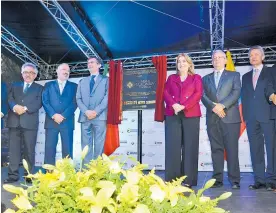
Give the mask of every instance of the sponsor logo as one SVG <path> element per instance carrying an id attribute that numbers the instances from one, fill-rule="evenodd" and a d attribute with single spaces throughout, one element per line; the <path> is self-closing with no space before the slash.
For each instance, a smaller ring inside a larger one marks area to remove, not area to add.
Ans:
<path id="1" fill-rule="evenodd" d="M 127 141 L 125 140 L 119 142 L 122 144 L 127 144 Z"/>
<path id="2" fill-rule="evenodd" d="M 160 141 L 155 141 L 154 144 L 158 145 L 162 145 L 164 143 Z"/>
<path id="3" fill-rule="evenodd" d="M 137 152 L 132 152 L 128 151 L 127 154 L 128 155 L 137 155 Z"/>
<path id="4" fill-rule="evenodd" d="M 214 164 L 210 162 L 203 163 L 203 161 L 200 165 L 203 167 L 206 166 L 210 166 Z"/>
<path id="5" fill-rule="evenodd" d="M 151 152 L 145 154 L 144 152 L 142 155 L 143 156 L 151 157 L 155 156 L 155 154 Z"/>
<path id="6" fill-rule="evenodd" d="M 121 156 L 126 154 L 124 153 L 114 153 L 111 155 L 116 156 Z"/>
<path id="7" fill-rule="evenodd" d="M 127 129 L 128 134 L 129 133 L 133 132 L 137 132 L 139 130 L 135 129 Z"/>

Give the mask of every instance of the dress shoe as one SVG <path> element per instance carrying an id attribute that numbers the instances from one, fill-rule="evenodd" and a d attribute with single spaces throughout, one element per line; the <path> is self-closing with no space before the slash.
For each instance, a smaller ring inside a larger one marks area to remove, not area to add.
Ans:
<path id="1" fill-rule="evenodd" d="M 266 186 L 266 190 L 268 191 L 272 191 L 276 189 L 275 185 L 272 183 L 267 183 Z"/>
<path id="2" fill-rule="evenodd" d="M 232 189 L 240 189 L 240 184 L 238 182 L 234 182 L 232 185 Z"/>
<path id="3" fill-rule="evenodd" d="M 8 178 L 4 180 L 4 182 L 5 184 L 17 182 L 18 180 L 19 179 Z"/>
<path id="4" fill-rule="evenodd" d="M 223 183 L 219 181 L 216 181 L 212 187 L 210 188 L 219 188 L 223 186 Z"/>
<path id="5" fill-rule="evenodd" d="M 26 183 L 32 184 L 32 179 L 30 178 L 25 178 Z"/>
<path id="6" fill-rule="evenodd" d="M 256 184 L 249 185 L 249 189 L 254 190 L 264 188 L 266 187 L 266 185 L 262 183 L 258 182 L 254 183 Z"/>
<path id="7" fill-rule="evenodd" d="M 189 188 L 192 189 L 192 186 L 188 184 L 184 184 L 184 186 Z"/>

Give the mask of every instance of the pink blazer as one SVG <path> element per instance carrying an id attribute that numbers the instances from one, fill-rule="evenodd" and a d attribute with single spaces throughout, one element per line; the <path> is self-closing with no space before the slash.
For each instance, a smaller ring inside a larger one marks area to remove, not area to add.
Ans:
<path id="1" fill-rule="evenodd" d="M 169 76 L 166 82 L 164 92 L 164 98 L 166 105 L 165 111 L 165 115 L 170 116 L 174 115 L 174 111 L 172 107 L 173 104 L 178 103 L 185 106 L 184 113 L 186 117 L 200 117 L 201 115 L 200 105 L 199 103 L 203 94 L 203 87 L 202 80 L 201 76 L 197 75 L 198 74 L 192 75 L 188 75 L 188 76 L 184 82 L 181 82 L 180 77 L 178 74 L 174 74 Z"/>

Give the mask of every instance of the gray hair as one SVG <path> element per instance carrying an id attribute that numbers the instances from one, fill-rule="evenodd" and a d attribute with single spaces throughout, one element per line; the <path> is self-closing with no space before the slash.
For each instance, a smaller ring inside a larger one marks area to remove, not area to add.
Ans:
<path id="1" fill-rule="evenodd" d="M 32 63 L 26 62 L 28 63 L 24 63 L 21 68 L 21 73 L 23 73 L 24 69 L 27 67 L 32 67 L 37 75 L 38 73 L 38 71 L 36 65 Z"/>
<path id="2" fill-rule="evenodd" d="M 59 68 L 63 65 L 67 65 L 69 67 L 69 71 L 70 73 L 70 68 L 69 64 L 65 63 L 63 63 L 59 65 L 58 66 L 56 70 L 57 72 Z"/>
<path id="3" fill-rule="evenodd" d="M 265 55 L 264 51 L 262 47 L 258 45 L 257 45 L 250 47 L 248 54 L 249 58 L 250 56 L 251 51 L 255 49 L 259 50 L 262 54 L 264 57 Z"/>
<path id="4" fill-rule="evenodd" d="M 224 51 L 222 50 L 217 49 L 219 50 L 214 50 L 212 54 L 212 58 L 213 60 L 213 56 L 217 53 L 222 53 L 224 56 L 226 60 L 226 55 Z"/>

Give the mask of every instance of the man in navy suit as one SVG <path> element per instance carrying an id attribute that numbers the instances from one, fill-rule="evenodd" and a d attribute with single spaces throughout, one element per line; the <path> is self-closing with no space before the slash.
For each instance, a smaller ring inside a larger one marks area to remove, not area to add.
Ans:
<path id="1" fill-rule="evenodd" d="M 270 69 L 271 71 L 271 77 L 272 83 L 273 83 L 270 92 L 269 90 L 267 96 L 269 96 L 269 101 L 271 104 L 271 119 L 273 119 L 275 124 L 275 132 L 276 130 L 276 67 L 275 65 Z M 275 149 L 276 151 L 276 148 Z"/>
<path id="2" fill-rule="evenodd" d="M 241 97 L 243 108 L 243 116 L 246 123 L 247 131 L 250 147 L 251 158 L 255 179 L 255 183 L 249 186 L 250 189 L 254 189 L 265 188 L 269 191 L 274 190 L 276 182 L 275 158 L 273 151 L 276 144 L 276 140 L 274 137 L 274 122 L 271 118 L 271 114 L 270 110 L 271 106 L 268 99 L 272 95 L 270 89 L 272 85 L 269 68 L 263 65 L 263 61 L 265 57 L 263 48 L 259 46 L 250 47 L 249 54 L 250 63 L 253 69 L 249 72 L 243 75 L 242 82 L 242 88 Z M 265 173 L 264 143 L 265 140 L 267 159 L 267 163 L 266 176 Z"/>
<path id="3" fill-rule="evenodd" d="M 74 119 L 74 113 L 77 107 L 76 98 L 77 84 L 72 82 L 68 81 L 70 70 L 68 64 L 60 64 L 57 69 L 57 75 L 58 79 L 54 81 L 49 82 L 45 84 L 45 88 L 42 95 L 42 102 L 46 113 L 45 122 L 46 135 L 45 146 L 45 156 L 44 163 L 55 165 L 56 148 L 58 141 L 58 135 L 60 132 L 62 147 L 62 157 L 64 158 L 67 156 L 73 158 L 73 141 Z"/>
<path id="4" fill-rule="evenodd" d="M 36 143 L 38 126 L 39 122 L 39 110 L 42 106 L 41 97 L 43 89 L 44 87 L 34 82 L 34 81 L 38 73 L 38 71 L 35 65 L 31 63 L 26 63 L 22 65 L 21 71 L 24 82 L 19 82 L 13 83 L 9 90 L 8 97 L 8 102 L 10 109 L 8 114 L 7 127 L 9 127 L 9 166 L 8 179 L 5 180 L 4 183 L 9 183 L 16 182 L 19 178 L 19 167 L 21 156 L 21 139 L 23 139 L 24 147 L 24 157 L 28 164 L 31 173 L 35 162 L 35 147 Z M 30 182 L 30 179 L 26 179 L 27 182 Z"/>
<path id="5" fill-rule="evenodd" d="M 271 70 L 271 74 L 272 86 L 268 91 L 267 96 L 269 96 L 269 102 L 271 105 L 271 119 L 274 120 L 274 130 L 275 134 L 274 135 L 276 141 L 276 66 L 274 63 L 274 66 L 269 70 Z M 276 171 L 276 144 L 274 147 L 274 171 Z M 276 192 L 276 188 L 275 187 L 274 192 Z"/>
<path id="6" fill-rule="evenodd" d="M 5 83 L 3 82 L 1 82 L 1 129 L 5 128 L 4 127 L 3 121 L 3 117 L 8 113 L 8 96 L 7 87 Z"/>

